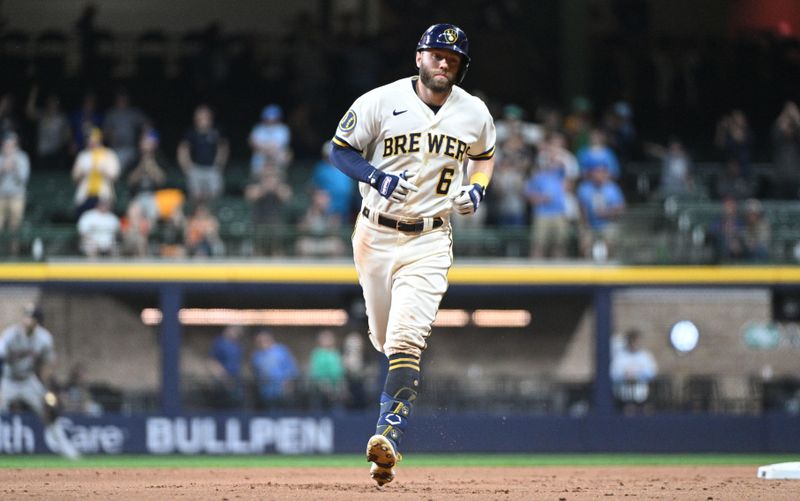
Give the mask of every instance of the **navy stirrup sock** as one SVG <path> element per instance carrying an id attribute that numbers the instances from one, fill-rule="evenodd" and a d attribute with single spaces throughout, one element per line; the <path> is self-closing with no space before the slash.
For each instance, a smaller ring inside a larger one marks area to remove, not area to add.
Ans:
<path id="1" fill-rule="evenodd" d="M 389 357 L 389 369 L 380 403 L 380 414 L 376 427 L 376 434 L 382 435 L 388 438 L 396 445 L 400 442 L 408 424 L 414 400 L 417 398 L 420 381 L 419 357 L 405 354 L 394 354 Z"/>

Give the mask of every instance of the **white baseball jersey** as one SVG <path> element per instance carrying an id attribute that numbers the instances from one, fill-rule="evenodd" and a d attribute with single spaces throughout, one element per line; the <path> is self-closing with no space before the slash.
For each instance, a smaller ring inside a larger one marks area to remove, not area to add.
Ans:
<path id="1" fill-rule="evenodd" d="M 409 181 L 421 189 L 417 192 L 410 192 L 406 201 L 401 204 L 390 202 L 365 183 L 359 185 L 364 204 L 373 210 L 397 216 L 411 218 L 447 216 L 453 207 L 448 196 L 456 193 L 462 184 L 462 167 L 467 159 L 481 160 L 491 158 L 494 152 L 495 136 L 494 122 L 485 104 L 459 87 L 454 85 L 450 96 L 436 113 L 418 97 L 414 89 L 415 76 L 397 81 L 370 91 L 358 98 L 340 122 L 334 140 L 337 145 L 354 149 L 360 152 L 368 162 L 381 171 L 396 175 L 406 172 L 410 175 Z"/>
<path id="2" fill-rule="evenodd" d="M 36 375 L 37 361 L 49 363 L 55 359 L 52 335 L 44 328 L 37 325 L 31 335 L 26 334 L 24 328 L 20 323 L 7 328 L 0 336 L 0 357 L 3 361 L 3 380 L 23 380 Z"/>

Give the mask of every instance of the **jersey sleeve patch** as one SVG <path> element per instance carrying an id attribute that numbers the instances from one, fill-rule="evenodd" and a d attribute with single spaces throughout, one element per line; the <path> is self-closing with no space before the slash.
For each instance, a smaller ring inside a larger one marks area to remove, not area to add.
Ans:
<path id="1" fill-rule="evenodd" d="M 352 131 L 355 127 L 357 123 L 357 116 L 354 110 L 350 108 L 346 113 L 339 123 L 339 129 L 343 132 L 348 132 Z"/>
<path id="2" fill-rule="evenodd" d="M 473 160 L 487 160 L 493 157 L 495 152 L 495 146 L 492 146 L 491 148 L 481 153 L 473 155 L 468 153 L 468 157 Z"/>

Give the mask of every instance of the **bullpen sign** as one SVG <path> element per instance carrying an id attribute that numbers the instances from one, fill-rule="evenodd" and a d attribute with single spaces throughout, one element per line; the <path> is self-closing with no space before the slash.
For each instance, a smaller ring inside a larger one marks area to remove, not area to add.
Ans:
<path id="1" fill-rule="evenodd" d="M 275 418 L 257 417 L 246 419 L 231 417 L 221 420 L 210 417 L 151 417 L 146 419 L 146 444 L 147 452 L 153 454 L 256 454 L 274 451 L 279 454 L 300 454 L 329 453 L 333 452 L 333 421 L 329 418 L 291 417 Z"/>
<path id="2" fill-rule="evenodd" d="M 150 416 L 109 416 L 100 417 L 72 416 L 58 418 L 66 435 L 81 454 L 222 454 L 226 455 L 245 454 L 325 454 L 334 452 L 334 436 L 335 420 L 329 417 L 290 416 L 282 417 L 268 417 L 241 415 L 213 416 L 182 416 L 172 417 Z M 33 415 L 0 415 L 0 454 L 27 454 L 52 452 L 45 440 L 41 421 Z"/>

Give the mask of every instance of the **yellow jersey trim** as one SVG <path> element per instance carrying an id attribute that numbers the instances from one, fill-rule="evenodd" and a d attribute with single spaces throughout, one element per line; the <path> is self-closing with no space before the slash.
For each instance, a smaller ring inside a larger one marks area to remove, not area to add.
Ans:
<path id="1" fill-rule="evenodd" d="M 332 142 L 338 146 L 345 148 L 351 149 L 360 153 L 361 153 L 361 150 L 359 150 L 351 145 L 346 141 L 342 139 L 337 136 L 335 136 L 332 140 Z"/>

